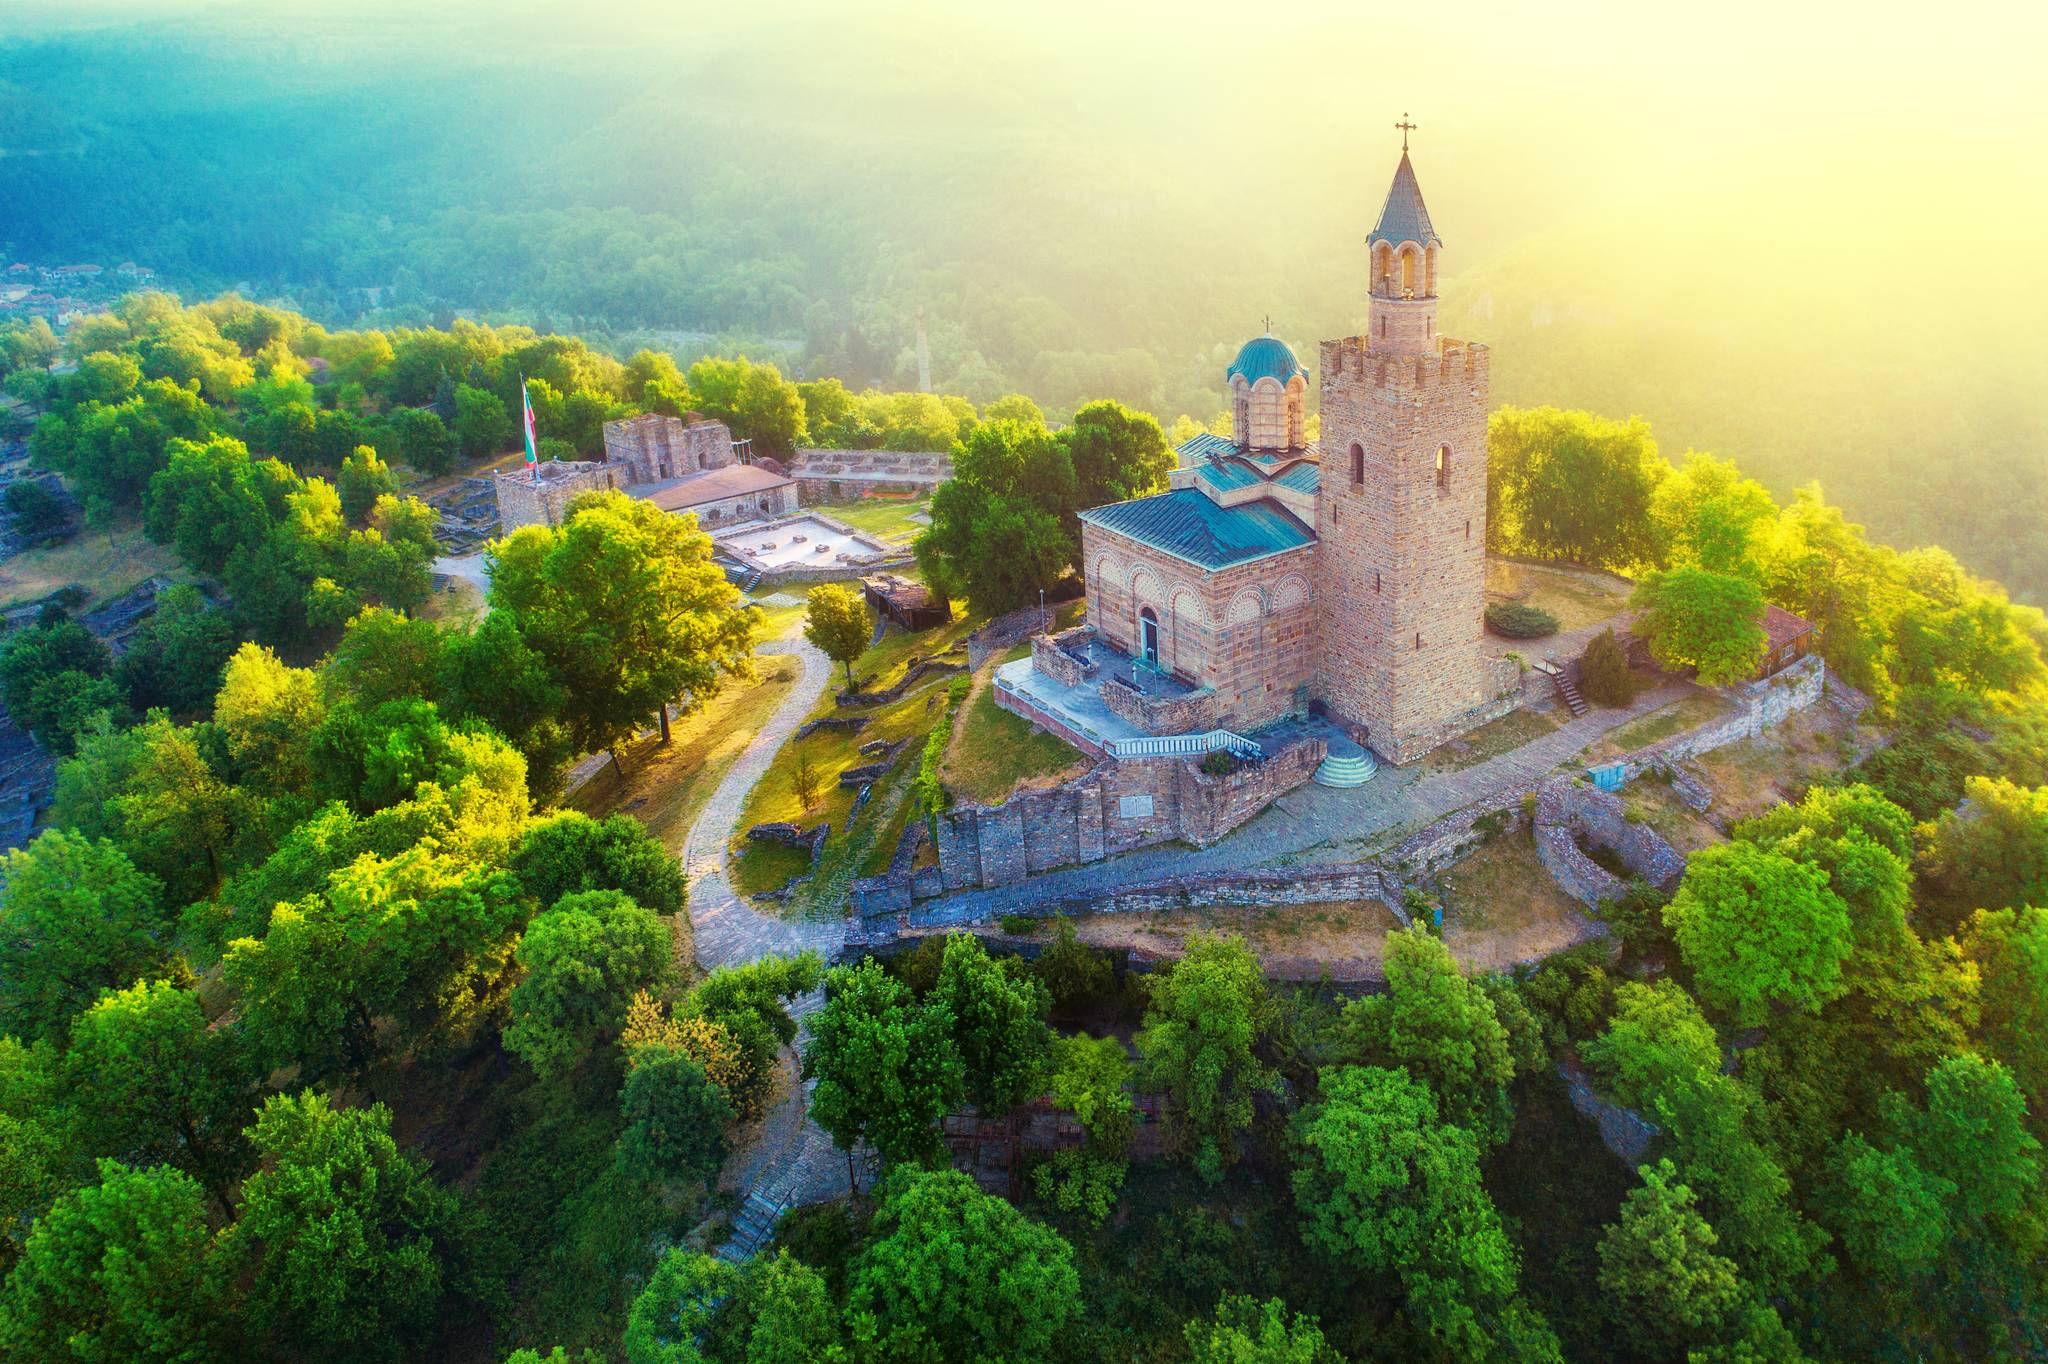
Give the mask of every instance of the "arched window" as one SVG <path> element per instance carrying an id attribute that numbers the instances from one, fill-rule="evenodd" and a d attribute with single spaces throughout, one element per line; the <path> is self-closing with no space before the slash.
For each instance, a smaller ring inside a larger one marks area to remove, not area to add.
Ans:
<path id="1" fill-rule="evenodd" d="M 1351 473 L 1351 480 L 1354 486 L 1362 486 L 1364 479 L 1364 452 L 1361 444 L 1354 442 L 1350 447 Z"/>
<path id="2" fill-rule="evenodd" d="M 1380 319 L 1380 333 L 1382 338 L 1386 337 L 1388 324 L 1386 316 L 1382 315 Z"/>
<path id="3" fill-rule="evenodd" d="M 1440 446 L 1435 459 L 1435 478 L 1439 490 L 1446 490 L 1449 486 L 1451 457 L 1450 447 L 1446 444 Z"/>
<path id="4" fill-rule="evenodd" d="M 1414 635 L 1414 650 L 1419 651 L 1423 645 L 1419 631 Z"/>
<path id="5" fill-rule="evenodd" d="M 1416 252 L 1411 249 L 1404 249 L 1401 256 L 1401 282 L 1404 293 L 1413 293 L 1417 283 L 1417 261 Z"/>

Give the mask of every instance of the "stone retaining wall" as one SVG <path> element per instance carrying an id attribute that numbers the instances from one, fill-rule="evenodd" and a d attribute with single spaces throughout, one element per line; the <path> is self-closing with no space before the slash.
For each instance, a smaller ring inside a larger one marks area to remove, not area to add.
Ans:
<path id="1" fill-rule="evenodd" d="M 1726 689 L 1725 697 L 1738 708 L 1734 715 L 1652 745 L 1622 758 L 1626 780 L 1649 770 L 1672 765 L 1710 751 L 1756 737 L 1823 698 L 1828 674 L 1818 654 L 1806 657 L 1772 677 Z"/>
<path id="2" fill-rule="evenodd" d="M 1086 626 L 1079 630 L 1064 632 L 1060 636 L 1033 635 L 1031 639 L 1034 670 L 1070 688 L 1077 688 L 1093 678 L 1097 671 L 1095 663 L 1083 661 L 1066 652 L 1060 643 L 1077 634 L 1086 632 Z"/>
<path id="3" fill-rule="evenodd" d="M 1149 735 L 1174 735 L 1205 732 L 1218 726 L 1219 694 L 1207 687 L 1177 697 L 1152 697 L 1117 679 L 1104 679 L 1098 692 L 1109 711 Z"/>

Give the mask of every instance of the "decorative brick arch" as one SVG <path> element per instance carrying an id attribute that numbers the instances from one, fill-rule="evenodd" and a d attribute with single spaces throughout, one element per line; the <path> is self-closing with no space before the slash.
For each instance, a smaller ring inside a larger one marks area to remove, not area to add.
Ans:
<path id="1" fill-rule="evenodd" d="M 1224 611 L 1222 623 L 1226 625 L 1238 625 L 1259 619 L 1265 612 L 1265 596 L 1262 590 L 1255 585 L 1242 589 L 1231 598 Z"/>
<path id="2" fill-rule="evenodd" d="M 1282 579 L 1274 588 L 1270 596 L 1269 609 L 1271 613 L 1276 614 L 1305 605 L 1309 598 L 1309 582 L 1305 575 L 1296 573 Z"/>
<path id="3" fill-rule="evenodd" d="M 1134 567 L 1130 575 L 1128 589 L 1135 603 L 1154 607 L 1155 611 L 1163 607 L 1164 600 L 1161 594 L 1161 585 L 1157 574 L 1148 567 L 1140 565 Z"/>

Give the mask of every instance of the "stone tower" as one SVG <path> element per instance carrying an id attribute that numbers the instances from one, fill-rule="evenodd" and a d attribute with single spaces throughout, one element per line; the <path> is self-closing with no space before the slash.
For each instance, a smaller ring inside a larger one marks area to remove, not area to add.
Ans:
<path id="1" fill-rule="evenodd" d="M 1489 356 L 1486 347 L 1443 338 L 1436 329 L 1438 259 L 1441 250 L 1405 146 L 1383 210 L 1369 239 L 1369 308 L 1366 334 L 1321 343 L 1321 477 L 1317 503 L 1317 592 L 1320 600 L 1317 687 L 1326 712 L 1396 763 L 1407 763 L 1500 710 L 1494 672 L 1482 650 Z"/>

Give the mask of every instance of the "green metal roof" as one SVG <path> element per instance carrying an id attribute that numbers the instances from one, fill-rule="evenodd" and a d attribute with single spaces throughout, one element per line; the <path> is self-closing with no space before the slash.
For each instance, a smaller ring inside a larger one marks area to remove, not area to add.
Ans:
<path id="1" fill-rule="evenodd" d="M 1198 466 L 1197 477 L 1221 491 L 1228 491 L 1264 483 L 1265 479 L 1259 471 L 1242 460 L 1234 459 L 1226 459 Z"/>
<path id="2" fill-rule="evenodd" d="M 1225 508 L 1196 489 L 1183 489 L 1082 511 L 1081 520 L 1127 537 L 1205 569 L 1213 570 L 1313 544 L 1314 532 L 1269 498 Z"/>
<path id="3" fill-rule="evenodd" d="M 1191 467 L 1201 461 L 1223 457 L 1238 453 L 1237 448 L 1230 439 L 1207 432 L 1202 432 L 1177 447 L 1176 453 L 1182 467 Z"/>
<path id="4" fill-rule="evenodd" d="M 1423 246 L 1441 243 L 1430 220 L 1408 153 L 1404 150 L 1377 225 L 1367 239 L 1368 245 L 1383 242 L 1395 245 L 1411 241 Z"/>
<path id="5" fill-rule="evenodd" d="M 1236 358 L 1226 370 L 1226 381 L 1242 375 L 1248 383 L 1255 384 L 1262 378 L 1272 377 L 1284 387 L 1294 376 L 1308 373 L 1289 346 L 1277 338 L 1269 334 L 1249 340 L 1240 350 Z"/>
<path id="6" fill-rule="evenodd" d="M 1320 467 L 1317 462 L 1305 460 L 1292 466 L 1273 480 L 1276 484 L 1294 490 L 1312 494 L 1318 491 L 1320 479 Z"/>

